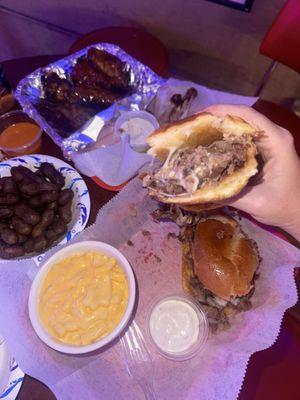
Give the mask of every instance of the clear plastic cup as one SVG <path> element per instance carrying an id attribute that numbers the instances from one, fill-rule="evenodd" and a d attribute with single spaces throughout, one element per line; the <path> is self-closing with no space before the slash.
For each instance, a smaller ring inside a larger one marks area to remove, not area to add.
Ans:
<path id="1" fill-rule="evenodd" d="M 130 145 L 133 150 L 138 152 L 143 153 L 147 151 L 149 147 L 147 144 L 147 137 L 154 131 L 159 128 L 159 124 L 155 117 L 151 114 L 145 111 L 129 111 L 121 114 L 121 116 L 116 120 L 115 125 L 115 133 L 117 136 L 124 135 L 128 135 L 130 139 L 129 140 Z"/>
<path id="2" fill-rule="evenodd" d="M 5 114 L 0 117 L 0 148 L 7 156 L 12 157 L 27 154 L 40 153 L 42 130 L 27 114 L 20 110 L 12 111 Z M 19 145 L 15 144 L 19 141 Z"/>
<path id="3" fill-rule="evenodd" d="M 165 357 L 173 360 L 182 361 L 192 358 L 204 347 L 207 340 L 209 331 L 207 318 L 199 303 L 189 296 L 176 294 L 156 299 L 151 306 L 148 314 L 147 325 L 147 333 L 152 344 L 159 353 Z"/>

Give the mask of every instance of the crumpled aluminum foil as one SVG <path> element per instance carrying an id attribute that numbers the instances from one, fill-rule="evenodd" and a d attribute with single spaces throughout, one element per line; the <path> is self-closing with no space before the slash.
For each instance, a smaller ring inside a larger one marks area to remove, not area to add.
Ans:
<path id="1" fill-rule="evenodd" d="M 165 80 L 157 75 L 148 67 L 144 65 L 129 55 L 116 45 L 105 43 L 99 43 L 85 48 L 76 53 L 54 62 L 46 67 L 40 68 L 28 75 L 20 81 L 14 94 L 16 98 L 26 113 L 39 124 L 39 125 L 52 139 L 62 150 L 66 158 L 70 159 L 73 152 L 83 150 L 86 146 L 96 142 L 98 136 L 102 128 L 112 119 L 114 119 L 119 110 L 140 110 L 144 109 L 156 93 Z M 50 125 L 45 118 L 40 115 L 35 106 L 39 99 L 44 98 L 43 88 L 41 82 L 41 76 L 46 72 L 53 71 L 63 78 L 70 73 L 78 58 L 84 56 L 91 47 L 104 50 L 118 57 L 127 64 L 126 66 L 130 71 L 131 75 L 130 80 L 130 84 L 133 89 L 133 94 L 118 101 L 106 109 L 99 112 L 85 123 L 83 127 L 73 133 L 66 138 L 62 137 L 57 130 Z M 93 130 L 93 124 L 97 127 Z"/>

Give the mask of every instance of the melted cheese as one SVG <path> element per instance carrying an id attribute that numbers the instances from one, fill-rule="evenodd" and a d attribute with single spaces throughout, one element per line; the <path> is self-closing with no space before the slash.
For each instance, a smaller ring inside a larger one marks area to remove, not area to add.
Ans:
<path id="1" fill-rule="evenodd" d="M 112 332 L 124 315 L 128 303 L 129 289 L 126 275 L 115 259 L 98 252 L 88 252 L 73 255 L 55 264 L 47 274 L 41 289 L 39 300 L 39 311 L 42 322 L 46 330 L 58 341 L 72 345 L 85 345 L 95 342 Z"/>

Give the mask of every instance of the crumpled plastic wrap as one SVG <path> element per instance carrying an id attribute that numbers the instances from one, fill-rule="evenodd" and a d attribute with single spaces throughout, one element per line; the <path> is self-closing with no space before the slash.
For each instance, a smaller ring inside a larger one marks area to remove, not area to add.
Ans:
<path id="1" fill-rule="evenodd" d="M 179 400 L 233 400 L 237 398 L 245 375 L 249 358 L 254 353 L 272 346 L 278 336 L 284 312 L 297 301 L 297 293 L 294 278 L 294 269 L 300 261 L 300 251 L 291 245 L 243 218 L 241 224 L 244 231 L 257 242 L 262 259 L 259 278 L 256 282 L 256 289 L 252 299 L 252 310 L 239 314 L 234 318 L 230 329 L 215 335 L 211 334 L 204 349 L 190 360 L 179 362 L 166 359 L 159 355 L 145 336 L 155 362 L 154 385 L 158 398 L 162 400 L 174 399 Z M 121 347 L 117 341 L 103 351 L 78 357 L 62 354 L 52 350 L 42 343 L 35 334 L 28 318 L 27 304 L 31 281 L 38 269 L 29 259 L 18 262 L 10 261 L 0 267 L 0 299 L 1 307 L 0 320 L 1 332 L 6 339 L 21 368 L 27 373 L 42 381 L 52 389 L 59 400 L 79 400 L 83 399 L 98 400 L 100 395 L 102 400 L 121 399 L 144 400 L 144 394 L 127 373 L 122 357 Z M 157 203 L 149 198 L 138 179 L 134 179 L 115 197 L 101 209 L 94 225 L 85 230 L 73 241 L 90 240 L 101 240 L 119 248 L 129 260 L 136 276 L 138 288 L 138 303 L 135 318 L 145 335 L 147 326 L 146 322 L 150 304 L 155 296 L 167 295 L 181 292 L 181 243 L 169 232 L 178 233 L 177 225 L 167 222 L 155 223 L 151 220 L 150 213 L 157 208 Z"/>
<path id="2" fill-rule="evenodd" d="M 40 68 L 34 71 L 21 80 L 18 85 L 14 94 L 16 98 L 26 113 L 38 123 L 41 127 L 63 151 L 64 155 L 69 159 L 72 152 L 85 148 L 87 144 L 95 142 L 97 138 L 97 132 L 90 130 L 90 132 L 82 132 L 81 128 L 66 138 L 62 138 L 57 129 L 53 128 L 44 117 L 41 116 L 35 106 L 39 99 L 44 97 L 41 81 L 42 74 L 46 72 L 55 72 L 63 79 L 70 73 L 78 58 L 86 54 L 89 48 L 94 47 L 98 49 L 102 49 L 116 56 L 126 63 L 126 68 L 130 70 L 130 85 L 133 89 L 133 95 L 118 101 L 108 108 L 99 112 L 84 124 L 85 129 L 88 125 L 92 125 L 95 117 L 102 119 L 103 125 L 112 118 L 116 105 L 122 108 L 122 105 L 130 103 L 130 109 L 142 109 L 142 103 L 147 103 L 162 84 L 164 80 L 156 74 L 148 67 L 144 65 L 129 55 L 116 45 L 105 43 L 99 43 L 88 47 L 64 58 L 54 62 L 46 67 Z"/>

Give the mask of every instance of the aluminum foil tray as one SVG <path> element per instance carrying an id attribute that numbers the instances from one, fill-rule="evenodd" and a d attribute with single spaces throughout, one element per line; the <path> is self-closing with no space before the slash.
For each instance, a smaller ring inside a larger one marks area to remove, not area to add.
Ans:
<path id="1" fill-rule="evenodd" d="M 150 68 L 144 65 L 129 55 L 116 45 L 105 43 L 100 43 L 88 47 L 52 63 L 45 67 L 35 70 L 20 81 L 14 94 L 24 111 L 33 119 L 34 119 L 62 150 L 66 158 L 71 158 L 71 153 L 84 149 L 87 145 L 96 141 L 99 133 L 93 130 L 93 120 L 97 119 L 97 127 L 99 127 L 99 119 L 103 120 L 103 127 L 115 114 L 115 108 L 136 109 L 143 109 L 156 93 L 160 86 L 164 83 L 164 79 L 155 74 Z M 126 63 L 125 68 L 130 71 L 130 86 L 133 90 L 131 95 L 118 101 L 106 109 L 100 111 L 93 117 L 87 120 L 85 124 L 78 130 L 74 132 L 68 133 L 68 137 L 64 137 L 60 134 L 59 130 L 50 125 L 48 121 L 37 111 L 36 104 L 45 97 L 41 81 L 41 76 L 47 72 L 53 71 L 63 78 L 69 76 L 73 67 L 76 63 L 78 58 L 83 57 L 92 46 L 104 50 L 116 56 Z"/>

